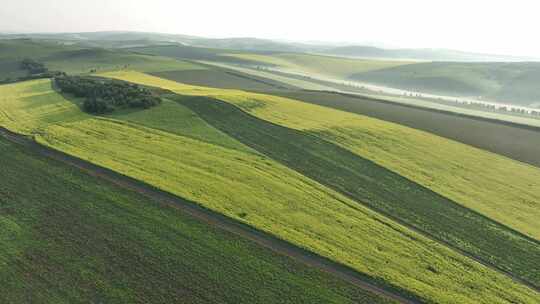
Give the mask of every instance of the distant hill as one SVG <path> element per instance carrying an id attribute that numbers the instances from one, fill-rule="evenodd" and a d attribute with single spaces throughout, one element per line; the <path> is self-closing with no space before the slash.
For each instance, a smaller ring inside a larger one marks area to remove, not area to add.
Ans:
<path id="1" fill-rule="evenodd" d="M 214 39 L 201 39 L 192 41 L 192 45 L 195 46 L 225 49 L 245 50 L 260 51 L 287 52 L 314 52 L 326 50 L 330 46 L 306 44 L 295 42 L 280 42 L 271 40 L 246 37 L 248 38 L 236 38 Z"/>
<path id="2" fill-rule="evenodd" d="M 540 90 L 538 86 L 540 78 L 540 62 L 472 62 L 477 54 L 439 50 L 389 50 L 371 47 L 347 47 L 333 48 L 344 55 L 363 54 L 368 60 L 330 56 L 321 56 L 298 51 L 312 46 L 300 44 L 275 42 L 268 40 L 252 38 L 211 39 L 183 35 L 125 32 L 99 32 L 95 33 L 55 34 L 18 34 L 0 35 L 0 67 L 0 79 L 21 77 L 26 73 L 20 67 L 21 59 L 29 57 L 43 63 L 50 69 L 76 73 L 127 68 L 157 71 L 170 70 L 179 63 L 175 59 L 199 60 L 272 67 L 312 75 L 321 75 L 378 84 L 390 87 L 453 96 L 481 96 L 487 99 L 528 106 L 540 106 Z M 395 59 L 399 57 L 431 58 L 432 62 L 402 62 Z M 451 58 L 461 58 L 462 62 L 451 62 Z M 497 59 L 489 55 L 484 55 L 483 59 Z M 323 53 L 316 50 L 319 46 L 313 46 L 313 53 Z M 391 58 L 386 60 L 373 60 L 380 57 Z M 505 58 L 509 61 L 517 58 Z M 287 51 L 276 51 L 283 48 Z"/>
<path id="3" fill-rule="evenodd" d="M 171 44 L 187 45 L 192 46 L 225 49 L 251 50 L 270 51 L 305 51 L 310 49 L 309 45 L 305 45 L 297 43 L 283 43 L 270 40 L 254 38 L 232 38 L 216 39 L 199 37 L 186 35 L 155 33 L 139 32 L 112 32 L 63 33 L 41 34 L 0 34 L 0 38 L 8 39 L 22 38 L 42 40 L 51 40 L 69 42 L 83 46 L 106 47 L 130 47 L 156 45 Z"/>
<path id="4" fill-rule="evenodd" d="M 494 63 L 476 63 L 438 62 L 429 62 L 401 66 L 353 74 L 348 79 L 373 83 L 396 88 L 454 96 L 481 96 L 491 99 L 526 106 L 537 104 L 540 100 L 540 89 L 538 85 L 540 81 L 540 63 L 534 62 Z"/>
<path id="5" fill-rule="evenodd" d="M 96 47 L 85 47 L 80 45 L 66 44 L 65 41 L 59 41 L 22 38 L 0 40 L 0 81 L 9 78 L 17 78 L 28 74 L 21 66 L 21 61 L 25 58 L 30 58 L 45 65 L 49 70 L 59 70 L 70 73 L 87 73 L 91 71 L 101 71 L 123 69 L 127 68 L 137 70 L 153 71 L 154 72 L 182 67 L 187 64 L 170 58 L 137 54 L 124 49 L 107 49 Z"/>
<path id="6" fill-rule="evenodd" d="M 84 47 L 96 47 L 117 48 L 136 47 L 171 44 L 209 48 L 254 51 L 285 52 L 316 53 L 321 54 L 365 58 L 398 59 L 429 61 L 455 61 L 464 62 L 477 61 L 481 62 L 506 61 L 530 61 L 539 60 L 539 58 L 504 56 L 505 55 L 482 54 L 443 49 L 387 49 L 362 45 L 336 46 L 335 44 L 322 42 L 310 43 L 287 41 L 279 41 L 249 37 L 217 38 L 210 38 L 187 35 L 145 32 L 117 31 L 104 31 L 102 32 L 63 33 L 35 33 L 13 34 L 0 34 L 0 39 L 26 38 L 62 42 L 68 44 L 74 44 Z"/>
<path id="7" fill-rule="evenodd" d="M 323 51 L 323 53 L 327 54 L 343 56 L 367 58 L 403 59 L 408 59 L 430 61 L 459 61 L 463 62 L 476 61 L 482 62 L 495 61 L 532 61 L 534 58 L 487 54 L 474 53 L 443 49 L 385 49 L 367 46 L 344 46 L 330 49 Z"/>

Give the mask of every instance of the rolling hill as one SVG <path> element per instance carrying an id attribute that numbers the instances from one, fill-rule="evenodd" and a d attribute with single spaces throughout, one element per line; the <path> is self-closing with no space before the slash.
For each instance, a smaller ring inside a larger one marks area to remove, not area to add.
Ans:
<path id="1" fill-rule="evenodd" d="M 185 62 L 180 62 L 171 58 L 156 56 L 143 55 L 121 50 L 109 50 L 101 48 L 89 48 L 63 44 L 58 42 L 51 42 L 28 39 L 15 39 L 11 40 L 0 40 L 0 81 L 7 77 L 14 78 L 28 74 L 21 67 L 21 61 L 25 58 L 30 58 L 44 64 L 50 70 L 59 70 L 70 73 L 82 73 L 99 72 L 129 68 L 130 69 L 153 72 L 173 69 L 182 69 L 190 64 Z M 193 69 L 201 68 L 191 65 Z"/>
<path id="2" fill-rule="evenodd" d="M 393 59 L 409 60 L 432 61 L 444 61 L 467 62 L 486 62 L 509 61 L 525 61 L 538 60 L 538 58 L 522 57 L 516 57 L 503 55 L 485 54 L 475 53 L 444 49 L 386 49 L 368 46 L 356 46 L 343 46 L 329 49 L 322 52 L 326 54 L 351 57 L 366 58 Z"/>
<path id="3" fill-rule="evenodd" d="M 279 303 L 283 301 L 318 303 L 394 303 L 336 279 L 332 276 L 312 269 L 287 257 L 270 252 L 254 243 L 194 218 L 176 206 L 123 188 L 42 154 L 42 149 L 29 145 L 16 145 L 0 137 L 0 151 L 2 155 L 2 169 L 0 173 L 0 239 L 3 245 L 0 253 L 0 301 L 4 303 L 81 303 L 96 302 L 119 303 L 143 303 L 168 301 L 198 303 Z M 256 292 L 263 284 L 266 292 Z"/>
<path id="4" fill-rule="evenodd" d="M 101 32 L 57 33 L 0 34 L 0 39 L 28 38 L 33 39 L 68 42 L 87 47 L 116 47 L 120 48 L 136 46 L 147 46 L 171 43 L 180 45 L 209 48 L 240 50 L 248 51 L 314 53 L 351 57 L 386 59 L 390 59 L 430 61 L 467 61 L 471 62 L 502 61 L 531 61 L 536 60 L 540 58 L 519 57 L 491 54 L 484 54 L 444 49 L 385 49 L 371 46 L 340 43 L 338 47 L 335 43 L 322 42 L 310 43 L 298 41 L 280 41 L 250 37 L 209 38 L 190 35 L 125 31 L 103 31 Z"/>
<path id="5" fill-rule="evenodd" d="M 6 245 L 0 253 L 0 302 L 75 302 L 306 303 L 347 303 L 536 304 L 540 299 L 540 171 L 537 152 L 538 128 L 432 110 L 331 91 L 304 90 L 286 77 L 264 77 L 268 74 L 299 73 L 298 80 L 316 84 L 309 75 L 326 77 L 343 81 L 387 82 L 441 92 L 464 92 L 488 97 L 511 96 L 520 102 L 533 96 L 538 65 L 531 63 L 456 63 L 360 59 L 269 50 L 273 45 L 254 39 L 209 39 L 148 33 L 102 32 L 64 35 L 63 41 L 49 37 L 0 40 L 0 78 L 22 75 L 20 60 L 29 57 L 50 69 L 63 71 L 107 85 L 104 78 L 122 80 L 131 91 L 117 92 L 106 98 L 127 97 L 138 88 L 161 101 L 149 108 L 119 107 L 100 115 L 85 113 L 84 99 L 61 91 L 53 77 L 0 85 L 0 163 L 0 238 Z M 513 147 L 498 143 L 518 136 Z M 241 69 L 216 68 L 210 62 Z M 261 72 L 255 75 L 242 72 L 241 68 Z M 188 45 L 197 41 L 206 48 Z"/>
<path id="6" fill-rule="evenodd" d="M 354 81 L 419 92 L 459 97 L 481 97 L 486 100 L 503 102 L 523 106 L 536 106 L 540 101 L 540 90 L 535 86 L 540 72 L 540 63 L 526 62 L 425 62 L 386 60 L 380 58 L 362 59 L 289 52 L 249 52 L 238 50 L 199 48 L 187 46 L 168 45 L 131 48 L 135 52 L 183 59 L 219 62 L 280 71 L 300 75 L 307 81 L 311 81 L 310 77 L 335 80 L 337 86 L 341 82 Z"/>
<path id="7" fill-rule="evenodd" d="M 454 96 L 481 96 L 486 99 L 499 101 L 526 106 L 535 105 L 540 99 L 540 91 L 534 86 L 540 73 L 540 63 L 452 63 L 443 62 L 439 63 L 422 63 L 388 68 L 374 71 L 360 72 L 349 76 L 350 79 L 410 90 Z"/>
<path id="8" fill-rule="evenodd" d="M 536 297 L 534 293 L 495 271 L 463 256 L 364 207 L 365 201 L 360 203 L 340 194 L 340 188 L 307 172 L 280 159 L 266 150 L 260 150 L 262 142 L 254 146 L 245 141 L 251 137 L 219 128 L 211 130 L 199 116 L 212 123 L 207 115 L 214 113 L 223 119 L 228 117 L 215 108 L 219 103 L 196 102 L 192 98 L 176 97 L 160 106 L 148 111 L 117 113 L 109 117 L 93 117 L 79 111 L 76 101 L 66 100 L 52 91 L 46 80 L 6 86 L 3 96 L 19 96 L 4 99 L 6 110 L 1 123 L 8 128 L 34 135 L 39 142 L 143 181 L 195 202 L 353 268 L 365 274 L 370 282 L 407 296 L 445 303 L 479 303 L 505 302 L 497 291 L 504 285 L 505 297 L 533 303 Z M 208 95 L 244 103 L 242 94 L 220 90 L 188 86 L 152 78 L 146 78 L 136 73 L 110 75 L 178 91 L 183 94 Z M 462 294 L 464 281 L 475 285 L 474 292 Z M 520 254 L 535 254 L 534 244 L 528 253 L 517 250 L 520 241 L 515 245 L 505 244 Z M 254 126 L 253 130 L 265 130 L 280 137 L 278 132 L 263 126 Z M 330 162 L 338 161 L 337 155 L 328 154 Z M 339 147 L 325 144 L 328 152 Z M 353 180 L 343 175 L 344 185 Z M 247 104 L 248 108 L 257 109 L 257 104 Z M 315 179 L 308 178 L 297 172 L 302 172 Z M 443 293 L 438 289 L 443 286 L 447 292 Z M 410 254 L 403 255 L 404 250 L 410 250 Z M 300 134 L 302 140 L 310 139 Z M 418 280 L 430 282 L 426 285 Z"/>

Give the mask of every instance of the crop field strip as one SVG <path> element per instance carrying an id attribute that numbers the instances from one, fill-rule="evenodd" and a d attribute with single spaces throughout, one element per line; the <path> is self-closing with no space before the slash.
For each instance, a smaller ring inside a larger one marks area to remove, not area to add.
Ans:
<path id="1" fill-rule="evenodd" d="M 245 111 L 265 120 L 294 129 L 311 133 L 343 147 L 364 158 L 371 160 L 469 208 L 481 213 L 537 240 L 540 238 L 540 224 L 537 219 L 540 215 L 540 172 L 538 168 L 511 160 L 504 157 L 413 129 L 371 118 L 280 97 L 229 90 L 218 90 L 209 88 L 189 86 L 166 80 L 137 73 L 117 73 L 108 75 L 148 85 L 167 88 L 180 94 L 209 96 L 213 96 L 239 106 Z M 508 180 L 508 176 L 513 176 L 513 180 Z"/>
<path id="2" fill-rule="evenodd" d="M 406 230 L 329 190 L 324 190 L 327 194 L 315 194 L 321 188 L 302 178 L 248 148 L 235 148 L 230 154 L 221 148 L 233 145 L 232 139 L 206 139 L 207 129 L 202 130 L 200 123 L 193 120 L 196 116 L 169 102 L 148 111 L 114 115 L 114 119 L 96 118 L 81 113 L 76 106 L 57 95 L 54 100 L 43 97 L 35 91 L 41 88 L 29 85 L 27 89 L 35 93 L 28 100 L 22 92 L 15 93 L 17 101 L 5 103 L 14 119 L 23 119 L 18 123 L 2 122 L 21 132 L 34 135 L 40 142 L 147 182 L 155 186 L 195 201 L 206 207 L 259 228 L 312 251 L 349 266 L 374 278 L 374 283 L 389 282 L 400 288 L 412 290 L 427 300 L 442 303 L 507 303 L 511 301 L 534 303 L 538 295 L 532 291 L 419 235 Z M 133 123 L 115 122 L 118 118 L 143 124 L 138 126 Z M 171 131 L 175 136 L 141 126 Z M 162 112 L 172 115 L 161 124 Z M 172 114 L 175 110 L 183 119 L 175 121 Z M 16 108 L 27 106 L 24 117 Z M 261 158 L 257 162 L 247 161 L 250 156 Z M 52 117 L 47 116 L 46 109 L 54 109 Z M 247 165 L 251 168 L 246 171 L 235 171 Z M 298 196 L 292 189 L 307 191 Z M 228 189 L 233 192 L 235 201 L 230 200 Z M 228 159 L 235 164 L 218 163 Z M 188 137 L 199 141 L 190 140 L 182 135 L 194 133 Z M 211 164 L 213 171 L 208 171 L 206 164 Z M 142 164 L 144 172 L 137 168 L 137 164 Z M 265 174 L 276 180 L 264 179 Z M 324 216 L 318 212 L 324 206 Z M 220 158 L 208 158 L 214 154 Z M 288 230 L 274 229 L 278 226 Z M 200 168 L 194 171 L 189 166 Z M 195 92 L 203 92 L 198 87 Z"/>
<path id="3" fill-rule="evenodd" d="M 338 92 L 350 95 L 350 94 L 359 95 L 366 98 L 379 99 L 389 102 L 406 105 L 413 107 L 425 108 L 445 112 L 455 113 L 460 115 L 476 117 L 484 119 L 507 122 L 527 126 L 540 127 L 540 119 L 522 115 L 516 113 L 496 112 L 455 105 L 451 102 L 447 102 L 422 98 L 398 96 L 382 92 L 379 90 L 368 90 L 360 85 L 359 87 L 347 85 L 340 80 L 333 80 L 322 78 L 316 78 L 283 71 L 251 68 L 243 67 L 222 62 L 198 61 L 197 63 L 216 67 L 229 69 L 255 76 L 278 81 L 292 85 L 307 90 L 313 90 L 327 92 Z"/>
<path id="4" fill-rule="evenodd" d="M 294 89 L 282 90 L 270 86 L 264 87 L 251 85 L 251 81 L 240 81 L 234 76 L 223 74 L 225 69 L 214 68 L 204 70 L 194 71 L 196 75 L 201 74 L 207 77 L 193 77 L 192 71 L 186 70 L 159 72 L 149 74 L 162 78 L 192 85 L 244 90 L 259 93 L 269 94 L 283 97 L 375 118 L 399 124 L 427 132 L 508 157 L 523 162 L 540 167 L 540 128 L 456 113 L 448 112 L 384 100 L 324 91 L 311 91 Z M 237 74 L 251 76 L 241 72 Z"/>
<path id="5" fill-rule="evenodd" d="M 447 113 L 379 100 L 373 100 L 368 98 L 356 97 L 336 93 L 324 92 L 305 91 L 301 92 L 272 92 L 276 95 L 353 113 L 367 116 L 403 125 L 428 132 L 469 145 L 508 157 L 523 162 L 540 167 L 540 128 L 530 128 L 472 117 L 457 114 Z"/>
<path id="6" fill-rule="evenodd" d="M 33 219 L 51 222 L 63 216 L 71 217 L 52 229 L 64 237 L 45 246 L 63 251 L 62 258 L 76 259 L 66 247 L 70 237 L 93 239 L 92 243 L 77 242 L 78 250 L 89 250 L 84 259 L 100 259 L 100 251 L 114 256 L 122 251 L 122 257 L 108 257 L 115 260 L 119 258 L 126 259 L 120 266 L 129 264 L 134 257 L 140 258 L 132 269 L 123 271 L 122 286 L 117 290 L 127 293 L 123 298 L 106 289 L 113 284 L 110 273 L 84 269 L 104 281 L 101 286 L 94 286 L 96 297 L 102 300 L 143 302 L 167 296 L 177 300 L 189 298 L 194 303 L 203 303 L 217 300 L 221 303 L 276 303 L 286 300 L 315 303 L 418 303 L 400 297 L 366 283 L 354 272 L 336 264 L 203 208 L 195 204 L 114 172 L 37 144 L 22 136 L 0 129 L 0 150 L 8 156 L 0 189 L 10 197 L 1 199 L 0 225 L 10 229 L 0 232 L 0 238 L 10 244 L 9 236 L 17 230 L 28 230 L 24 237 L 38 243 L 46 241 L 40 233 L 45 233 L 46 227 L 29 228 L 34 222 L 23 224 Z M 68 279 L 54 277 L 59 273 L 80 282 L 75 269 L 61 265 L 56 273 L 48 271 L 46 264 L 36 265 L 29 263 L 24 267 L 39 267 L 31 277 L 31 281 L 47 276 L 66 283 Z M 85 301 L 91 288 L 71 285 L 67 299 L 71 303 Z M 0 256 L 0 282 L 4 282 L 11 267 L 5 265 L 14 259 L 10 251 Z M 100 230 L 97 238 L 87 234 L 99 223 L 114 231 L 114 237 L 105 237 Z M 175 254 L 176 259 L 156 250 L 143 250 L 136 241 L 165 246 L 168 254 Z M 212 277 L 207 271 L 227 275 L 232 284 L 224 284 L 216 291 L 211 284 L 217 283 L 218 277 Z M 25 247 L 16 248 L 19 257 L 29 251 L 47 261 L 45 250 Z M 117 243 L 115 250 L 95 249 L 95 242 L 104 242 L 98 238 L 105 238 L 106 244 Z M 254 289 L 264 282 L 265 295 L 256 295 L 246 289 L 244 284 L 252 285 Z M 120 229 L 121 217 L 127 216 L 133 227 Z M 134 230 L 151 234 L 153 238 L 128 236 Z M 20 183 L 43 188 L 29 195 L 30 188 L 20 187 Z M 5 301 L 16 301 L 18 294 L 5 292 Z M 59 189 L 69 189 L 69 196 L 61 195 L 52 199 Z M 201 286 L 186 288 L 184 279 L 191 284 L 200 279 Z M 24 297 L 38 301 L 44 299 L 29 292 Z M 136 298 L 129 294 L 135 287 L 144 290 L 144 297 L 138 289 Z M 99 212 L 112 211 L 113 217 L 101 218 Z M 148 272 L 143 281 L 137 281 L 140 270 Z M 1 286 L 6 288 L 21 287 L 12 282 Z M 135 249 L 143 254 L 127 254 L 128 248 Z M 61 291 L 50 285 L 49 295 Z M 156 278 L 157 274 L 168 277 L 166 282 Z M 70 224 L 76 228 L 71 233 L 65 231 Z M 16 199 L 10 195 L 18 185 Z M 52 213 L 54 217 L 46 219 L 38 218 Z M 79 262 L 77 266 L 89 267 L 93 266 Z M 77 212 L 88 216 L 84 221 Z M 263 247 L 276 253 L 266 253 Z M 157 256 L 164 261 L 152 261 Z M 244 281 L 239 287 L 234 281 Z M 212 293 L 208 294 L 206 288 L 212 288 Z M 63 207 L 68 202 L 70 211 Z M 182 273 L 187 267 L 192 272 Z M 14 263 L 25 261 L 15 258 Z M 123 236 L 129 241 L 119 241 Z M 106 267 L 121 267 L 111 264 Z M 143 288 L 140 284 L 151 285 Z M 6 184 L 8 175 L 11 180 Z M 175 238 L 179 242 L 171 243 Z M 186 289 L 179 293 L 177 289 Z"/>
<path id="7" fill-rule="evenodd" d="M 408 205 L 400 210 L 392 209 L 400 206 L 399 199 L 393 198 L 395 205 L 379 206 L 376 201 L 367 203 L 377 210 L 387 212 L 393 218 L 406 223 L 438 239 L 474 256 L 498 269 L 511 274 L 527 282 L 537 289 L 539 272 L 536 262 L 540 257 L 540 247 L 537 240 L 528 238 L 468 209 L 464 208 L 445 198 L 437 195 L 424 188 L 418 190 L 424 194 L 424 202 L 420 203 L 414 200 L 415 205 Z M 357 186 L 354 180 L 362 180 L 362 176 L 349 176 L 348 185 L 332 184 L 333 175 L 327 175 L 327 181 L 318 179 L 325 172 L 317 172 L 320 176 L 313 176 L 308 172 L 296 169 L 300 172 L 326 185 L 350 195 L 359 201 L 365 201 L 365 194 L 357 189 L 353 190 Z M 254 101 L 234 95 L 220 98 L 237 103 L 247 111 L 260 109 L 264 107 L 264 101 Z M 441 218 L 433 218 L 429 208 L 433 204 L 432 200 L 437 203 L 442 210 L 437 210 L 437 215 Z M 483 233 L 478 236 L 469 236 L 469 231 L 478 231 L 477 225 L 483 225 Z M 280 152 L 276 152 L 272 157 L 282 157 L 291 153 L 283 153 L 286 149 Z M 271 111 L 274 115 L 283 116 L 275 106 Z M 348 175 L 349 166 L 343 163 L 341 169 Z M 320 149 L 324 152 L 331 151 L 331 145 Z M 509 251 L 502 253 L 499 247 L 503 244 L 507 244 L 503 248 Z M 405 187 L 414 189 L 417 185 L 411 183 Z M 279 139 L 269 141 L 272 148 Z M 297 160 L 292 160 L 292 165 L 302 163 Z M 234 131 L 229 130 L 228 134 L 234 137 Z M 335 176 L 339 176 L 341 171 L 336 169 Z M 514 256 L 522 256 L 516 263 Z M 344 159 L 354 154 L 348 153 Z M 348 161 L 354 163 L 354 157 Z M 288 141 L 299 142 L 300 139 Z M 374 164 L 363 161 L 370 166 Z M 424 215 L 419 219 L 417 214 Z M 403 218 L 407 213 L 409 218 Z M 362 172 L 361 166 L 357 171 Z M 464 226 L 462 221 L 469 224 Z M 269 153 L 266 149 L 263 153 Z M 258 139 L 263 138 L 256 135 Z M 402 195 L 408 196 L 406 192 Z M 304 118 L 309 121 L 309 117 Z"/>
<path id="8" fill-rule="evenodd" d="M 256 119 L 243 114 L 239 109 L 202 97 L 190 99 L 182 102 L 202 117 L 210 124 L 258 151 L 319 182 L 346 195 L 395 220 L 465 253 L 514 277 L 521 280 L 537 290 L 540 279 L 538 266 L 536 261 L 540 260 L 540 245 L 537 241 L 525 237 L 493 221 L 457 204 L 367 160 L 363 159 L 344 149 L 309 135 Z M 470 236 L 471 230 L 478 234 L 476 238 Z"/>
<path id="9" fill-rule="evenodd" d="M 211 86 L 209 87 L 228 89 L 240 89 L 258 91 L 273 91 L 295 89 L 297 88 L 280 82 L 235 71 L 208 66 L 206 69 L 190 70 L 174 70 L 149 73 L 148 74 L 158 77 L 168 79 L 179 82 L 194 85 Z"/>
<path id="10" fill-rule="evenodd" d="M 51 42 L 27 40 L 23 39 L 16 39 L 12 40 L 0 40 L 0 80 L 9 77 L 14 78 L 28 74 L 20 68 L 20 62 L 21 58 L 31 58 L 45 64 L 45 66 L 51 70 L 59 70 L 70 73 L 88 73 L 92 70 L 99 72 L 116 70 L 128 68 L 134 70 L 149 72 L 154 72 L 172 70 L 183 70 L 187 69 L 192 70 L 205 69 L 203 66 L 166 57 L 152 56 L 119 50 L 110 50 L 95 48 L 87 48 L 76 46 L 61 45 Z"/>

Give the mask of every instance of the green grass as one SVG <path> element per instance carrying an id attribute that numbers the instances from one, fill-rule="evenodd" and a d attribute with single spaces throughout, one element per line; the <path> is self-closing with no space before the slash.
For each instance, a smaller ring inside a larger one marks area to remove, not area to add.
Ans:
<path id="1" fill-rule="evenodd" d="M 50 70 L 60 70 L 71 74 L 86 73 L 93 69 L 99 72 L 126 69 L 149 72 L 155 72 L 171 70 L 204 70 L 205 68 L 201 66 L 169 58 L 164 57 L 136 54 L 127 52 L 98 49 L 84 49 L 80 50 L 60 52 L 52 56 L 44 58 L 43 61 Z"/>
<path id="2" fill-rule="evenodd" d="M 180 59 L 197 60 L 228 63 L 266 66 L 270 66 L 284 70 L 344 79 L 355 73 L 372 71 L 414 63 L 407 61 L 354 59 L 339 57 L 298 53 L 276 52 L 265 52 L 218 49 L 191 47 L 186 46 L 171 45 L 169 46 L 150 46 L 135 48 L 131 50 L 141 53 L 170 57 Z"/>
<path id="3" fill-rule="evenodd" d="M 39 142 L 107 167 L 188 199 L 338 262 L 345 264 L 370 277 L 373 283 L 385 286 L 389 284 L 407 294 L 415 294 L 433 303 L 507 303 L 513 302 L 534 303 L 538 298 L 538 294 L 483 266 L 380 216 L 359 204 L 311 180 L 257 152 L 240 144 L 204 123 L 190 110 L 183 106 L 165 102 L 167 116 L 157 108 L 146 111 L 148 118 L 141 112 L 125 113 L 121 116 L 102 118 L 85 115 L 71 102 L 58 95 L 55 100 L 49 100 L 55 107 L 33 102 L 35 98 L 52 93 L 41 81 L 19 84 L 21 92 L 8 91 L 12 98 L 0 101 L 7 115 L 1 116 L 0 123 L 15 130 L 34 135 Z M 203 89 L 168 82 L 194 94 L 223 91 Z M 64 116 L 69 120 L 52 124 L 47 115 Z M 142 74 L 128 74 L 149 80 L 162 81 Z M 172 112 L 185 119 L 174 121 Z M 158 118 L 162 116 L 167 117 L 162 125 Z"/>
<path id="4" fill-rule="evenodd" d="M 226 55 L 233 53 L 237 53 L 240 51 L 207 48 L 176 45 L 167 45 L 163 46 L 150 46 L 130 48 L 133 52 L 144 54 L 174 58 L 182 60 L 195 60 L 214 61 L 245 64 L 257 64 L 258 62 L 252 60 L 232 57 Z"/>
<path id="5" fill-rule="evenodd" d="M 119 111 L 108 116 L 115 119 L 131 122 L 152 128 L 165 131 L 194 139 L 200 141 L 230 149 L 246 152 L 253 153 L 254 151 L 241 144 L 237 141 L 231 138 L 226 136 L 221 132 L 211 127 L 193 112 L 173 101 L 165 99 L 160 106 L 144 111 Z"/>
<path id="6" fill-rule="evenodd" d="M 536 262 L 540 257 L 540 247 L 538 243 L 527 239 L 446 199 L 399 176 L 334 145 L 303 133 L 264 122 L 248 116 L 231 106 L 221 105 L 210 99 L 199 98 L 186 103 L 191 108 L 213 125 L 235 138 L 295 170 L 372 208 L 428 233 L 436 238 L 481 258 L 535 284 L 539 282 L 539 270 Z"/>
<path id="7" fill-rule="evenodd" d="M 229 90 L 217 90 L 185 85 L 141 74 L 128 72 L 112 74 L 110 76 L 172 90 L 182 94 L 215 96 L 239 106 L 249 113 L 261 118 L 290 128 L 313 133 L 348 149 L 358 155 L 367 158 L 451 199 L 534 238 L 540 239 L 540 225 L 537 220 L 540 216 L 540 169 L 514 161 L 504 157 L 413 129 L 367 117 L 344 112 L 280 97 Z M 514 176 L 513 180 L 508 180 L 507 176 Z"/>
<path id="8" fill-rule="evenodd" d="M 195 303 L 338 303 L 390 303 L 284 257 L 273 254 L 242 239 L 200 223 L 172 207 L 157 203 L 139 195 L 116 188 L 107 183 L 79 172 L 72 167 L 68 167 L 0 139 L 0 152 L 3 160 L 0 175 L 0 240 L 2 244 L 0 251 L 0 303 L 87 303 L 91 302 L 114 303 L 184 302 Z"/>
<path id="9" fill-rule="evenodd" d="M 379 119 L 399 124 L 423 131 L 485 150 L 519 161 L 530 164 L 540 168 L 540 138 L 538 129 L 492 121 L 488 121 L 474 117 L 445 112 L 433 111 L 412 106 L 405 106 L 391 102 L 387 102 L 383 100 L 351 95 L 327 92 L 303 91 L 273 91 L 272 94 L 313 104 Z"/>
<path id="10" fill-rule="evenodd" d="M 424 182 L 425 186 L 470 208 L 475 209 L 508 225 L 527 231 L 538 231 L 538 186 L 540 170 L 499 156 L 456 143 L 425 133 L 367 118 L 285 99 L 236 91 L 207 90 L 209 94 L 238 105 L 247 111 L 276 123 L 304 130 L 333 142 L 361 155 L 365 154 L 366 147 L 377 147 L 376 155 L 367 154 L 368 159 L 373 159 L 413 180 Z M 537 285 L 540 281 L 539 270 L 535 262 L 540 255 L 540 247 L 537 243 L 466 209 L 460 207 L 453 202 L 403 179 L 333 146 L 318 142 L 311 142 L 285 134 L 261 143 L 256 141 L 265 137 L 257 133 L 246 140 L 252 147 L 296 170 L 359 201 L 365 201 L 369 206 L 382 211 L 436 237 Z M 127 79 L 174 89 L 175 83 L 142 75 L 128 74 Z M 239 124 L 239 117 L 228 117 L 236 124 L 219 124 L 229 135 L 255 130 L 252 126 L 233 128 Z M 191 87 L 179 84 L 175 89 L 193 94 L 204 93 Z M 509 185 L 506 181 L 508 174 L 519 174 L 523 179 Z M 432 167 L 426 167 L 426 160 L 417 155 L 431 155 Z M 296 147 L 288 145 L 303 142 L 296 154 L 292 152 Z M 440 144 L 446 144 L 445 150 L 436 150 L 432 148 Z M 487 180 L 478 180 L 478 170 L 483 173 Z M 470 199 L 470 195 L 485 200 L 481 203 Z M 445 159 L 455 159 L 452 163 L 441 162 L 441 155 Z M 524 191 L 517 192 L 510 187 L 520 186 Z M 521 203 L 508 204 L 508 200 L 515 202 L 516 195 Z M 316 152 L 311 156 L 305 153 L 305 149 Z M 475 181 L 480 189 L 469 187 Z M 358 180 L 363 180 L 364 187 L 358 187 Z M 493 198 L 498 199 L 499 205 L 493 205 Z M 401 145 L 404 152 L 396 154 Z M 312 159 L 304 164 L 301 159 Z M 467 159 L 454 158 L 456 154 Z M 265 126 L 261 130 L 267 130 L 272 126 Z"/>

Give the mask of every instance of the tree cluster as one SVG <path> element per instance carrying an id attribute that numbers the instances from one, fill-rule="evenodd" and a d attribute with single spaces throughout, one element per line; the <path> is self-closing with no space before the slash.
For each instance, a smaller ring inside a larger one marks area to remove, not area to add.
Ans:
<path id="1" fill-rule="evenodd" d="M 2 80 L 0 80 L 0 84 L 7 84 L 24 81 L 31 80 L 49 78 L 60 77 L 65 75 L 65 72 L 57 71 L 48 71 L 48 72 L 37 74 L 35 74 L 24 76 L 13 78 L 9 78 L 9 77 Z"/>
<path id="2" fill-rule="evenodd" d="M 162 101 L 149 90 L 138 85 L 118 80 L 104 79 L 92 77 L 70 76 L 55 77 L 55 82 L 58 88 L 63 92 L 72 94 L 76 97 L 84 98 L 83 107 L 84 111 L 95 114 L 102 114 L 111 112 L 118 108 L 149 108 L 158 104 Z"/>
<path id="3" fill-rule="evenodd" d="M 0 84 L 6 84 L 30 80 L 46 78 L 50 78 L 59 77 L 65 75 L 65 73 L 60 71 L 50 71 L 46 68 L 44 64 L 36 61 L 30 58 L 25 58 L 20 63 L 20 68 L 28 72 L 27 75 L 13 78 L 7 78 L 0 80 Z"/>
<path id="4" fill-rule="evenodd" d="M 21 64 L 21 68 L 29 72 L 30 75 L 46 73 L 48 72 L 48 70 L 43 63 L 41 63 L 30 58 L 26 58 L 22 60 Z"/>

